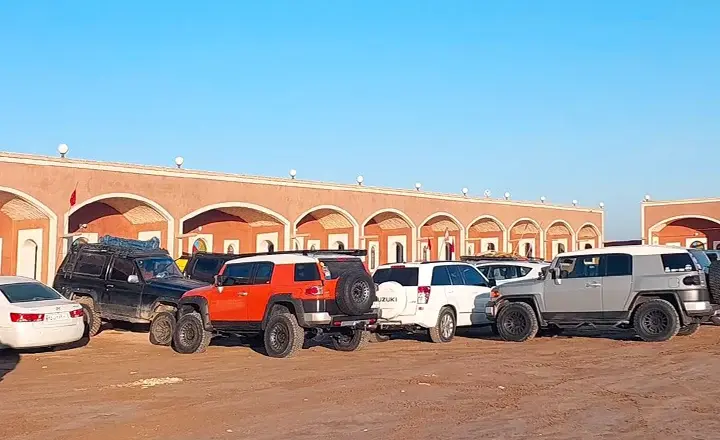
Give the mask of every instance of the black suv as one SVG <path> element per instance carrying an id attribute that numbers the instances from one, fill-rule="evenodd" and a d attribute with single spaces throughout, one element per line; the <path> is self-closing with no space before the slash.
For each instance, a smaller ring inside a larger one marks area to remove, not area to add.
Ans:
<path id="1" fill-rule="evenodd" d="M 73 247 L 64 259 L 55 278 L 53 287 L 64 296 L 82 304 L 86 320 L 88 336 L 95 336 L 99 331 L 102 320 L 115 320 L 136 323 L 150 323 L 150 342 L 156 345 L 170 345 L 176 321 L 177 302 L 186 291 L 207 285 L 203 282 L 186 279 L 166 250 L 158 248 L 160 243 L 116 238 L 105 236 L 96 244 L 80 244 Z"/>
<path id="2" fill-rule="evenodd" d="M 204 282 L 210 284 L 214 283 L 214 278 L 219 272 L 226 262 L 239 257 L 239 255 L 218 253 L 197 252 L 190 257 L 184 269 L 184 275 L 188 278 Z"/>

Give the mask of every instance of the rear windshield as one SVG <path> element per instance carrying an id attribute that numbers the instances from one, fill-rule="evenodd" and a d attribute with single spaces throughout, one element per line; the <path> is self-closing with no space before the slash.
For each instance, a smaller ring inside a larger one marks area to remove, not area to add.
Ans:
<path id="1" fill-rule="evenodd" d="M 690 256 L 690 254 L 686 253 L 674 253 L 670 254 L 662 254 L 661 256 L 663 267 L 665 272 L 679 272 L 692 271 L 696 270 L 695 266 Z"/>
<path id="2" fill-rule="evenodd" d="M 313 263 L 299 263 L 295 265 L 294 276 L 294 281 L 299 282 L 313 281 L 317 281 L 321 279 L 317 264 Z"/>
<path id="3" fill-rule="evenodd" d="M 190 273 L 187 274 L 193 278 L 205 280 L 213 280 L 214 276 L 217 275 L 224 264 L 225 260 L 218 258 L 206 258 L 198 257 L 192 267 L 186 265 L 186 270 L 189 269 Z"/>
<path id="4" fill-rule="evenodd" d="M 380 268 L 374 273 L 373 278 L 374 282 L 379 285 L 385 282 L 393 281 L 398 283 L 403 286 L 410 287 L 418 285 L 418 268 L 414 267 L 404 267 L 394 268 Z"/>
<path id="5" fill-rule="evenodd" d="M 364 266 L 361 260 L 354 258 L 341 258 L 339 259 L 319 259 L 321 263 L 323 263 L 330 273 L 330 277 L 327 279 L 337 279 L 341 274 L 350 269 L 356 269 L 365 270 Z"/>
<path id="6" fill-rule="evenodd" d="M 38 301 L 53 300 L 61 299 L 62 297 L 55 291 L 49 287 L 39 283 L 18 283 L 16 284 L 1 285 L 0 290 L 7 300 L 11 303 L 17 303 Z"/>

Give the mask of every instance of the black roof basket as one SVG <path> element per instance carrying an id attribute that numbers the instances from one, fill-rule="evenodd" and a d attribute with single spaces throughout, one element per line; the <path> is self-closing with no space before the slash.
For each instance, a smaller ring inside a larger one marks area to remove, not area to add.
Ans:
<path id="1" fill-rule="evenodd" d="M 367 250 L 361 249 L 350 249 L 346 250 L 328 249 L 320 249 L 318 250 L 304 250 L 282 251 L 268 252 L 250 253 L 232 254 L 199 252 L 195 255 L 225 256 L 235 258 L 239 258 L 269 255 L 292 255 L 292 254 L 309 256 L 310 255 L 342 255 L 358 257 L 363 257 L 367 255 Z"/>

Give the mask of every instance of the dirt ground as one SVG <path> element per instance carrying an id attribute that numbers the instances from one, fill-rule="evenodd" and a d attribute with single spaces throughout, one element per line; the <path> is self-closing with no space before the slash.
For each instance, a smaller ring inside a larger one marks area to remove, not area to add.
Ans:
<path id="1" fill-rule="evenodd" d="M 658 344 L 640 342 L 625 334 L 578 333 L 517 344 L 494 340 L 483 330 L 463 334 L 449 344 L 436 345 L 417 337 L 370 344 L 354 354 L 338 352 L 316 345 L 289 359 L 270 359 L 235 340 L 219 339 L 202 355 L 178 355 L 168 348 L 151 346 L 145 333 L 107 330 L 81 348 L 52 352 L 0 353 L 0 439 L 100 439 L 104 440 L 151 439 L 186 440 L 223 439 L 476 439 L 481 438 L 612 439 L 720 438 L 720 327 L 706 327 L 694 335 Z"/>

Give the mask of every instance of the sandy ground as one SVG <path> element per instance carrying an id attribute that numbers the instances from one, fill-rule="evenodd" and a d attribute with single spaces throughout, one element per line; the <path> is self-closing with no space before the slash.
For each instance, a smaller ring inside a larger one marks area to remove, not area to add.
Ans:
<path id="1" fill-rule="evenodd" d="M 625 334 L 576 333 L 569 337 L 539 338 L 521 345 L 494 340 L 483 331 L 473 331 L 441 346 L 416 337 L 371 344 L 354 353 L 337 352 L 322 346 L 310 347 L 291 359 L 271 359 L 232 340 L 218 340 L 202 355 L 178 355 L 168 348 L 149 345 L 146 334 L 114 330 L 104 331 L 84 347 L 55 352 L 25 353 L 6 352 L 0 355 L 0 375 L 0 439 L 104 439 L 159 439 L 186 440 L 221 439 L 473 439 L 484 438 L 609 439 L 720 438 L 720 327 L 703 327 L 697 334 L 658 344 L 643 343 Z"/>

